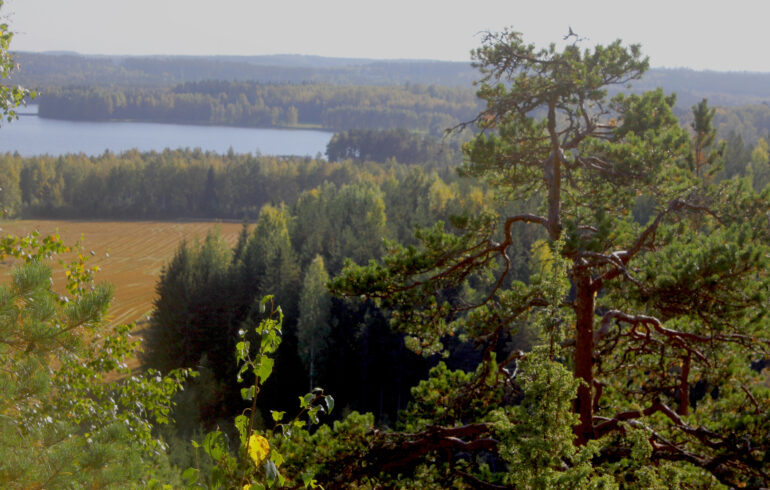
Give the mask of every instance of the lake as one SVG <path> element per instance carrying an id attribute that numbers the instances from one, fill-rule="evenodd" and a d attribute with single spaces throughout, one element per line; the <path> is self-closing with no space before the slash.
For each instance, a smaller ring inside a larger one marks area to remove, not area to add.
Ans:
<path id="1" fill-rule="evenodd" d="M 314 156 L 325 153 L 326 146 L 334 133 L 315 130 L 246 128 L 130 122 L 91 122 L 45 119 L 37 116 L 35 105 L 19 110 L 20 118 L 10 123 L 3 121 L 0 130 L 0 152 L 18 152 L 21 156 L 50 155 L 60 155 L 70 153 L 84 153 L 88 155 L 100 155 L 106 150 L 117 153 L 132 149 L 143 151 L 160 151 L 166 148 L 200 148 L 205 151 L 225 153 L 231 148 L 237 153 L 259 153 L 267 155 L 287 155 Z"/>

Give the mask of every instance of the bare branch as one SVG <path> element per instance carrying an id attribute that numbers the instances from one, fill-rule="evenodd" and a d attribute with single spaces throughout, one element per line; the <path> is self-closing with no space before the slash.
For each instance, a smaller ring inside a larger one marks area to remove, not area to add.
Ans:
<path id="1" fill-rule="evenodd" d="M 471 483 L 472 488 L 489 489 L 509 489 L 514 487 L 505 486 L 493 484 L 482 480 L 466 472 L 456 469 L 452 469 L 455 474 L 459 475 Z"/>
<path id="2" fill-rule="evenodd" d="M 478 423 L 453 428 L 437 427 L 430 427 L 424 431 L 413 434 L 393 434 L 389 437 L 392 441 L 378 448 L 373 449 L 369 454 L 369 463 L 381 471 L 390 472 L 396 472 L 413 464 L 429 453 L 439 450 L 470 452 L 496 449 L 498 441 L 484 436 L 491 432 L 491 428 L 488 424 Z M 371 468 L 367 467 L 367 472 L 371 473 Z"/>
<path id="3" fill-rule="evenodd" d="M 595 261 L 576 266 L 576 268 L 593 268 L 596 264 L 606 263 L 619 270 L 623 276 L 638 287 L 642 288 L 643 286 L 638 280 L 631 276 L 622 259 L 621 256 L 626 251 L 621 251 L 605 254 L 589 251 L 580 251 L 577 256 L 589 257 Z"/>

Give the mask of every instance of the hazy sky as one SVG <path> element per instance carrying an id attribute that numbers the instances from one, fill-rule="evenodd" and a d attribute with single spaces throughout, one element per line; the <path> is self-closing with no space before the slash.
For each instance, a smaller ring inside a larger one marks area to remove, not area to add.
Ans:
<path id="1" fill-rule="evenodd" d="M 77 0 L 6 0 L 2 15 L 16 33 L 11 49 L 31 51 L 66 50 L 92 54 L 309 54 L 340 57 L 436 59 L 468 61 L 470 50 L 480 44 L 479 32 L 511 26 L 524 34 L 526 40 L 542 45 L 562 38 L 569 26 L 592 43 L 606 43 L 621 37 L 626 42 L 641 43 L 653 66 L 770 72 L 770 55 L 767 50 L 770 33 L 770 4 L 767 0 L 467 0 L 463 2 L 450 0 Z"/>

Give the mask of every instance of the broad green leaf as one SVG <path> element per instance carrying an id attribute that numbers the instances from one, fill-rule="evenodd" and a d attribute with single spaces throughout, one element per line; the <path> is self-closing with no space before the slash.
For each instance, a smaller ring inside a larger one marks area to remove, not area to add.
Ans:
<path id="1" fill-rule="evenodd" d="M 264 383 L 265 380 L 271 375 L 273 368 L 274 364 L 274 360 L 265 356 L 256 371 L 256 373 L 259 379 L 260 383 Z"/>
<path id="2" fill-rule="evenodd" d="M 281 453 L 280 453 L 274 449 L 272 449 L 270 454 L 270 458 L 278 468 L 279 467 L 281 466 L 285 460 Z"/>
<path id="3" fill-rule="evenodd" d="M 237 415 L 234 422 L 239 433 L 240 439 L 242 444 L 245 445 L 249 424 L 249 418 L 244 415 Z"/>
<path id="4" fill-rule="evenodd" d="M 241 395 L 242 399 L 249 401 L 253 399 L 255 392 L 255 388 L 253 385 L 246 388 L 242 388 L 241 391 Z"/>
<path id="5" fill-rule="evenodd" d="M 300 408 L 307 408 L 312 400 L 314 399 L 314 395 L 311 393 L 307 393 L 306 395 L 299 397 L 300 401 Z"/>
<path id="6" fill-rule="evenodd" d="M 272 295 L 265 295 L 260 302 L 259 307 L 259 312 L 261 313 L 265 313 L 266 309 L 266 304 L 270 301 L 272 301 L 273 297 Z"/>
<path id="7" fill-rule="evenodd" d="M 210 477 L 211 488 L 220 488 L 225 486 L 226 476 L 223 470 L 220 467 L 216 466 L 211 469 L 211 479 Z"/>
<path id="8" fill-rule="evenodd" d="M 186 486 L 192 486 L 196 484 L 198 480 L 199 472 L 198 468 L 189 468 L 183 472 L 182 477 Z"/>
<path id="9" fill-rule="evenodd" d="M 207 434 L 203 443 L 204 450 L 216 461 L 223 459 L 227 452 L 226 445 L 226 441 L 223 433 L 219 431 L 215 431 Z"/>
<path id="10" fill-rule="evenodd" d="M 280 422 L 283 418 L 285 414 L 285 411 L 271 411 L 271 415 L 274 422 Z"/>

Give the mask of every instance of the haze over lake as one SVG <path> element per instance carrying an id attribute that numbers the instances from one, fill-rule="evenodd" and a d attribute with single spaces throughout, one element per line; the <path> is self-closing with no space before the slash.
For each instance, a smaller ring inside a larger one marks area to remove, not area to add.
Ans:
<path id="1" fill-rule="evenodd" d="M 0 128 L 0 152 L 18 152 L 21 156 L 58 155 L 70 153 L 84 153 L 88 155 L 100 155 L 106 150 L 117 153 L 132 149 L 143 151 L 160 151 L 166 148 L 199 148 L 205 151 L 224 153 L 231 148 L 237 153 L 259 153 L 269 155 L 286 155 L 313 156 L 324 153 L 333 133 L 324 131 L 291 129 L 271 129 L 167 124 L 132 122 L 92 122 L 45 119 L 37 116 L 35 107 L 29 107 L 17 120 L 10 123 L 4 122 Z"/>

